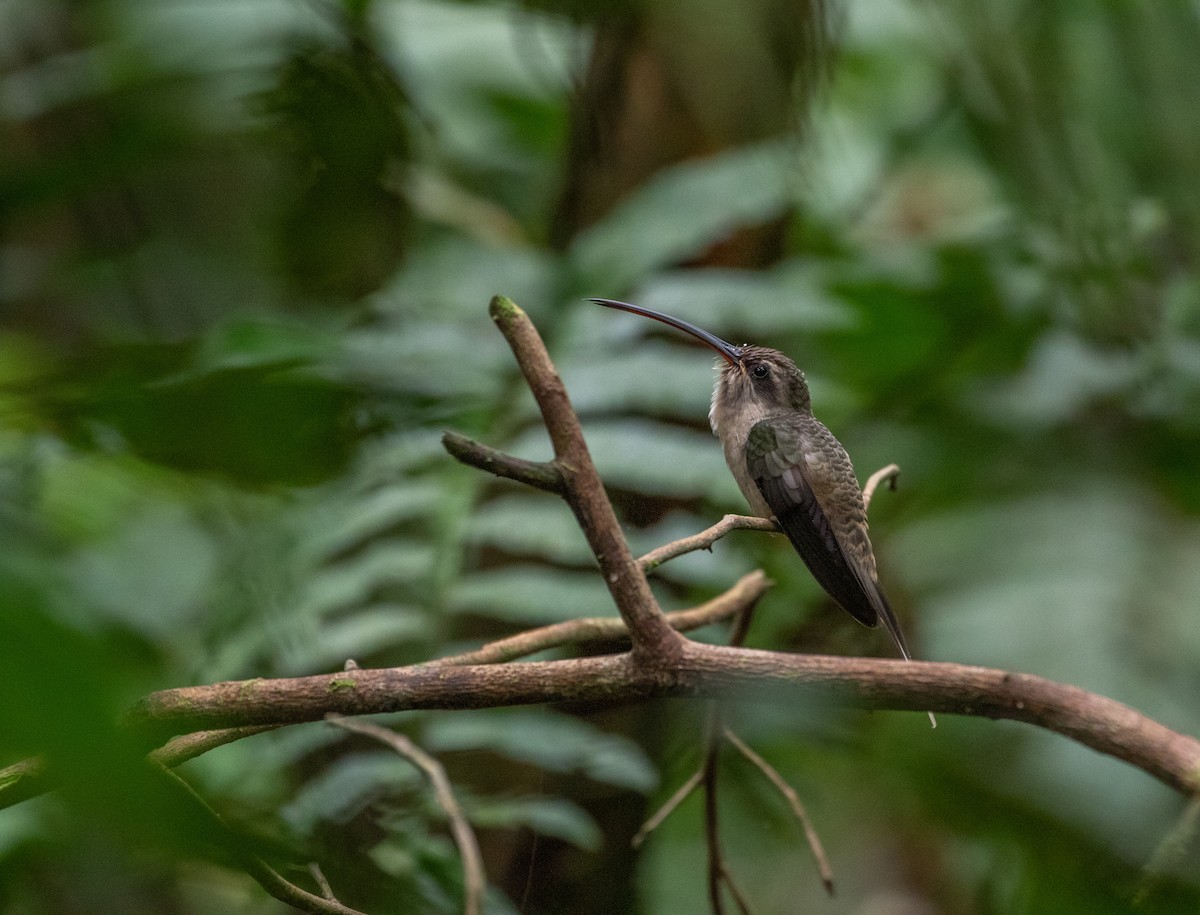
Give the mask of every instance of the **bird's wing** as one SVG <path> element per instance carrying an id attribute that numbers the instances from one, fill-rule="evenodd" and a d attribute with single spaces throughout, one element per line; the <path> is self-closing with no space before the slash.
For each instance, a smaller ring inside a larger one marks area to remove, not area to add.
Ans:
<path id="1" fill-rule="evenodd" d="M 756 424 L 749 433 L 745 453 L 748 470 L 773 515 L 817 581 L 840 606 L 865 625 L 874 627 L 881 619 L 904 659 L 911 660 L 911 654 L 895 615 L 875 576 L 873 555 L 866 529 L 866 516 L 849 458 L 827 429 L 812 419 L 813 430 L 818 436 L 817 449 L 823 460 L 811 466 L 805 458 L 803 432 L 794 427 L 767 419 Z M 858 517 L 843 518 L 837 527 L 830 521 L 817 496 L 817 488 L 827 495 L 848 497 L 850 510 Z M 932 726 L 938 725 L 932 712 L 927 712 Z"/>
<path id="2" fill-rule="evenodd" d="M 780 527 L 784 531 L 815 578 L 834 600 L 864 625 L 876 626 L 880 612 L 865 587 L 862 578 L 846 555 L 831 522 L 818 500 L 798 436 L 795 431 L 768 419 L 759 422 L 751 430 L 744 450 L 749 472 Z M 876 584 L 872 590 L 883 598 Z"/>

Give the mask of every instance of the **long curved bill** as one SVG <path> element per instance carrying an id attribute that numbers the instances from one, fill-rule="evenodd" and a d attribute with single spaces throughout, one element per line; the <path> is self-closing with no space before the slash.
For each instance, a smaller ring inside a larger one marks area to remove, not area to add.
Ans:
<path id="1" fill-rule="evenodd" d="M 589 301 L 607 307 L 651 318 L 683 331 L 697 338 L 712 347 L 731 365 L 738 365 L 742 355 L 742 349 L 686 321 L 640 306 L 603 298 L 590 298 Z"/>

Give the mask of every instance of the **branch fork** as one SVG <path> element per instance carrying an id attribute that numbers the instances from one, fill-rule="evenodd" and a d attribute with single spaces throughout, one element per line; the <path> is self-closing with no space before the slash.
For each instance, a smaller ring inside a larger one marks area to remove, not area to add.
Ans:
<path id="1" fill-rule="evenodd" d="M 553 445 L 555 456 L 550 465 L 561 481 L 561 492 L 577 519 L 599 564 L 601 575 L 628 630 L 632 645 L 631 658 L 635 664 L 649 658 L 664 662 L 679 657 L 683 640 L 667 621 L 651 591 L 645 576 L 634 560 L 593 463 L 580 426 L 566 390 L 534 325 L 517 305 L 509 299 L 497 295 L 490 304 L 489 313 L 514 352 L 519 367 L 536 400 Z"/>

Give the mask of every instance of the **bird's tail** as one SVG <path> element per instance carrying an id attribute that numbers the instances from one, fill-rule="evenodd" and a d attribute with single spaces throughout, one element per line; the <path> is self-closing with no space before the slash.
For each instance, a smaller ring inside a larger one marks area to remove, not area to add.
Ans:
<path id="1" fill-rule="evenodd" d="M 877 608 L 879 616 L 896 645 L 902 657 L 909 662 L 913 659 L 905 638 L 893 611 L 880 590 L 879 595 L 881 599 L 880 604 Z M 937 728 L 937 720 L 932 712 L 927 712 L 932 727 Z"/>

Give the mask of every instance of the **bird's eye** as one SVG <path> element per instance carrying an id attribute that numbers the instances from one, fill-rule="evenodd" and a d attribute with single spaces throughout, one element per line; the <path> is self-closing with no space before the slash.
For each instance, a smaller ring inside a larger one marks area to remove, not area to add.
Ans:
<path id="1" fill-rule="evenodd" d="M 767 365 L 759 363 L 752 370 L 752 375 L 756 378 L 761 379 L 766 378 L 769 372 Z"/>

